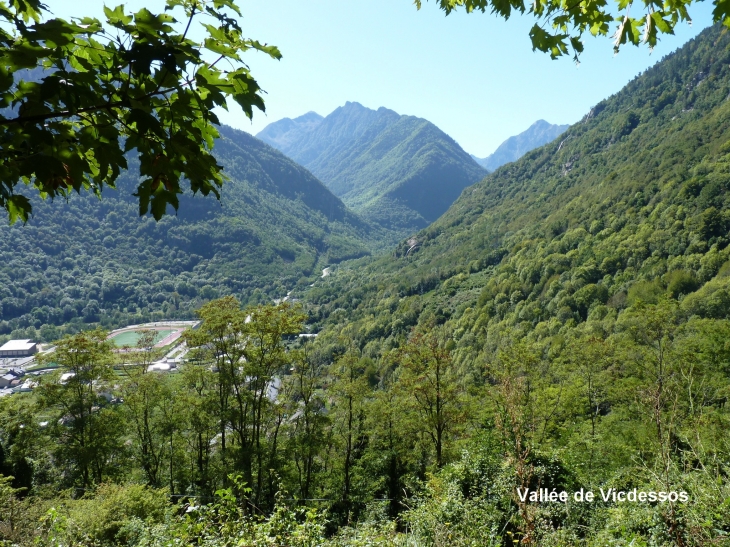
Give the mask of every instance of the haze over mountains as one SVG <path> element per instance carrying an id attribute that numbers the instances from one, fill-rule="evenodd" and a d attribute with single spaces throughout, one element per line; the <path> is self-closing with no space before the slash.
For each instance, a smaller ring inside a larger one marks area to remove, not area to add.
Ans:
<path id="1" fill-rule="evenodd" d="M 383 107 L 376 111 L 349 101 L 324 118 L 312 112 L 295 119 L 283 119 L 268 126 L 256 136 L 278 149 L 308 169 L 349 206 L 364 218 L 394 232 L 400 238 L 433 222 L 447 209 L 466 187 L 480 180 L 486 173 L 453 139 L 426 120 L 411 116 L 403 116 Z"/>
<path id="2" fill-rule="evenodd" d="M 511 137 L 506 140 L 496 149 L 494 153 L 484 158 L 478 158 L 472 154 L 472 158 L 480 165 L 489 171 L 493 171 L 505 164 L 516 161 L 529 151 L 544 145 L 554 140 L 568 129 L 570 125 L 557 125 L 551 124 L 543 120 L 538 120 L 522 133 Z"/>

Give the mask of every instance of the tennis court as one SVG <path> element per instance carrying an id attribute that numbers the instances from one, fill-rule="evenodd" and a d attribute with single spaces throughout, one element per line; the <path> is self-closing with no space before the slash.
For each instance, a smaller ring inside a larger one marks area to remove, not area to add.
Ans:
<path id="1" fill-rule="evenodd" d="M 123 346 L 135 347 L 140 337 L 137 331 L 131 330 L 121 332 L 111 338 L 116 347 L 125 347 Z M 165 330 L 156 330 L 156 333 L 154 341 L 155 344 L 172 333 L 180 329 L 167 329 Z"/>

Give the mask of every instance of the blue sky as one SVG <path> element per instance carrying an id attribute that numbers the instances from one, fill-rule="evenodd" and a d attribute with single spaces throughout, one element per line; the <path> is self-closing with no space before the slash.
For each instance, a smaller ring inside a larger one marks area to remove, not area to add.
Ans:
<path id="1" fill-rule="evenodd" d="M 234 107 L 220 115 L 223 122 L 255 134 L 273 121 L 314 111 L 325 115 L 350 100 L 375 109 L 383 105 L 400 113 L 426 118 L 453 137 L 466 151 L 481 157 L 488 155 L 505 139 L 522 131 L 539 118 L 552 123 L 575 123 L 596 103 L 621 89 L 626 83 L 711 24 L 712 3 L 702 2 L 689 7 L 693 25 L 681 24 L 676 36 L 665 36 L 651 55 L 646 47 L 626 47 L 615 57 L 610 39 L 588 37 L 579 67 L 568 58 L 552 61 L 548 55 L 532 51 L 528 33 L 533 21 L 527 16 L 516 16 L 507 22 L 489 14 L 459 12 L 446 17 L 431 0 L 418 12 L 410 0 L 238 0 L 244 15 L 242 26 L 247 36 L 279 46 L 284 56 L 279 62 L 253 52 L 245 58 L 259 84 L 266 90 L 267 114 L 256 112 L 252 122 Z M 101 0 L 45 0 L 58 16 L 101 15 Z M 131 10 L 144 5 L 155 12 L 162 0 L 126 1 Z"/>

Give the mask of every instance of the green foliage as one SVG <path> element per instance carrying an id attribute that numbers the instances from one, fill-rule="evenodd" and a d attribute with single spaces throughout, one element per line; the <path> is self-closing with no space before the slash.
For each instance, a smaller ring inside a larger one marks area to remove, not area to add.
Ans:
<path id="1" fill-rule="evenodd" d="M 0 476 L 0 516 L 0 540 L 1 544 L 16 542 L 19 540 L 23 531 L 21 525 L 24 519 L 22 513 L 27 510 L 27 504 L 23 503 L 19 498 L 25 489 L 23 488 L 15 488 L 12 486 L 13 476 Z"/>
<path id="2" fill-rule="evenodd" d="M 128 364 L 122 368 L 127 378 L 120 391 L 125 403 L 123 409 L 134 433 L 131 440 L 132 456 L 144 472 L 146 483 L 152 487 L 159 487 L 164 481 L 166 460 L 172 462 L 174 455 L 169 440 L 176 428 L 175 416 L 181 409 L 171 386 L 158 375 L 150 372 L 149 368 L 153 360 L 153 345 L 157 332 L 152 330 L 139 331 L 140 337 L 137 343 L 136 352 L 128 354 Z M 169 477 L 171 488 L 173 485 L 173 478 Z"/>
<path id="3" fill-rule="evenodd" d="M 688 10 L 692 0 L 670 3 L 646 3 L 643 12 L 637 17 L 635 11 L 631 12 L 632 3 L 626 0 L 618 0 L 614 3 L 602 2 L 581 5 L 581 9 L 557 0 L 543 0 L 531 4 L 520 0 L 497 1 L 493 0 L 436 0 L 439 7 L 448 14 L 462 7 L 466 12 L 489 11 L 507 20 L 516 12 L 522 14 L 526 12 L 537 20 L 529 33 L 533 48 L 549 54 L 553 59 L 571 52 L 576 63 L 584 48 L 583 38 L 586 33 L 596 36 L 609 36 L 611 23 L 618 23 L 612 36 L 614 52 L 618 52 L 621 45 L 629 43 L 635 45 L 646 44 L 650 49 L 655 46 L 661 34 L 674 34 L 675 25 L 683 21 L 692 22 Z M 719 0 L 714 3 L 713 20 L 730 26 L 730 7 L 724 0 Z M 423 0 L 415 0 L 418 9 L 422 8 Z"/>
<path id="4" fill-rule="evenodd" d="M 277 407 L 280 383 L 274 375 L 282 374 L 291 357 L 284 343 L 284 337 L 299 333 L 306 317 L 286 303 L 275 306 L 264 306 L 243 310 L 235 297 L 225 297 L 206 304 L 197 312 L 203 323 L 198 330 L 185 332 L 186 342 L 193 352 L 195 363 L 189 366 L 204 370 L 189 372 L 199 377 L 206 375 L 211 397 L 209 403 L 214 406 L 212 418 L 217 422 L 217 437 L 220 443 L 219 459 L 223 469 L 232 468 L 242 474 L 247 484 L 251 485 L 250 502 L 254 507 L 274 506 L 274 468 L 269 464 L 278 454 L 270 449 L 269 444 L 277 445 L 279 429 L 284 417 Z M 198 478 L 204 490 L 213 490 L 213 484 L 202 462 L 210 447 L 198 444 Z M 215 372 L 207 375 L 209 367 Z"/>
<path id="5" fill-rule="evenodd" d="M 446 459 L 445 454 L 448 442 L 465 419 L 465 405 L 463 388 L 444 340 L 439 340 L 436 332 L 425 336 L 419 333 L 413 333 L 409 340 L 388 357 L 398 365 L 397 389 L 402 390 L 403 409 L 413 411 L 414 419 L 421 434 L 430 438 L 435 455 L 435 466 L 440 469 L 444 464 Z"/>
<path id="6" fill-rule="evenodd" d="M 411 116 L 402 116 L 384 108 L 373 111 L 357 103 L 348 103 L 324 118 L 306 124 L 297 120 L 283 120 L 270 125 L 257 135 L 309 169 L 352 209 L 373 224 L 385 228 L 389 242 L 393 243 L 436 220 L 466 187 L 480 180 L 486 173 L 453 140 L 428 121 Z"/>
<path id="7" fill-rule="evenodd" d="M 105 186 L 112 187 L 127 165 L 126 153 L 135 150 L 138 155 L 140 181 L 136 189 L 140 216 L 150 212 L 157 221 L 166 213 L 169 204 L 177 211 L 183 180 L 193 193 L 219 196 L 223 178 L 221 167 L 211 153 L 219 121 L 213 110 L 218 107 L 226 108 L 229 97 L 251 118 L 254 107 L 265 110 L 260 88 L 240 56 L 245 50 L 257 50 L 279 60 L 279 50 L 244 37 L 235 17 L 242 15 L 233 1 L 167 0 L 164 13 L 155 14 L 144 8 L 133 14 L 126 14 L 123 6 L 105 9 L 106 23 L 85 16 L 69 22 L 58 18 L 43 19 L 47 8 L 37 0 L 0 5 L 0 17 L 4 22 L 0 37 L 0 107 L 5 109 L 0 117 L 2 151 L 0 204 L 5 208 L 12 223 L 19 219 L 26 222 L 33 209 L 30 200 L 18 188 L 21 182 L 43 198 L 68 197 L 74 191 L 88 190 L 100 197 Z M 188 37 L 189 27 L 203 17 L 206 36 L 199 44 Z M 224 60 L 233 70 L 216 66 Z"/>
<path id="8" fill-rule="evenodd" d="M 115 466 L 113 462 L 119 454 L 119 442 L 116 432 L 120 422 L 118 413 L 108 404 L 112 398 L 110 382 L 113 378 L 111 346 L 104 331 L 96 330 L 81 333 L 59 341 L 54 352 L 40 359 L 41 364 L 51 360 L 60 366 L 58 372 L 43 381 L 38 387 L 38 403 L 41 409 L 49 414 L 50 419 L 48 425 L 56 444 L 56 457 L 70 463 L 66 480 L 69 484 L 84 488 L 101 482 L 112 474 Z"/>
<path id="9" fill-rule="evenodd" d="M 78 500 L 64 500 L 63 505 L 49 509 L 42 523 L 42 533 L 36 544 L 42 547 L 62 545 L 72 547 L 93 545 L 102 547 L 120 545 L 146 547 L 160 547 L 173 544 L 207 546 L 248 545 L 254 547 L 285 544 L 294 547 L 314 547 L 323 541 L 323 517 L 315 511 L 300 511 L 279 503 L 268 518 L 251 517 L 239 503 L 238 496 L 244 489 L 239 477 L 231 476 L 233 487 L 217 490 L 214 502 L 192 506 L 183 515 L 176 515 L 163 490 L 156 490 L 136 485 L 122 486 L 104 485 L 92 494 Z"/>
<path id="10" fill-rule="evenodd" d="M 103 545 L 129 544 L 135 537 L 134 523 L 139 522 L 149 526 L 164 522 L 170 510 L 168 492 L 163 489 L 157 490 L 141 485 L 124 485 L 102 484 L 92 494 L 77 500 L 66 500 L 63 510 L 66 520 L 66 539 L 70 544 Z"/>

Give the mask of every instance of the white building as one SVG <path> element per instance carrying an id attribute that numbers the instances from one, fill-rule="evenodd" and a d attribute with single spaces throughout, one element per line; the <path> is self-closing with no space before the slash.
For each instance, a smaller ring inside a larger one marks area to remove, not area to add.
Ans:
<path id="1" fill-rule="evenodd" d="M 38 344 L 29 339 L 23 340 L 11 340 L 0 347 L 0 358 L 10 358 L 27 357 L 35 354 L 38 350 Z"/>

